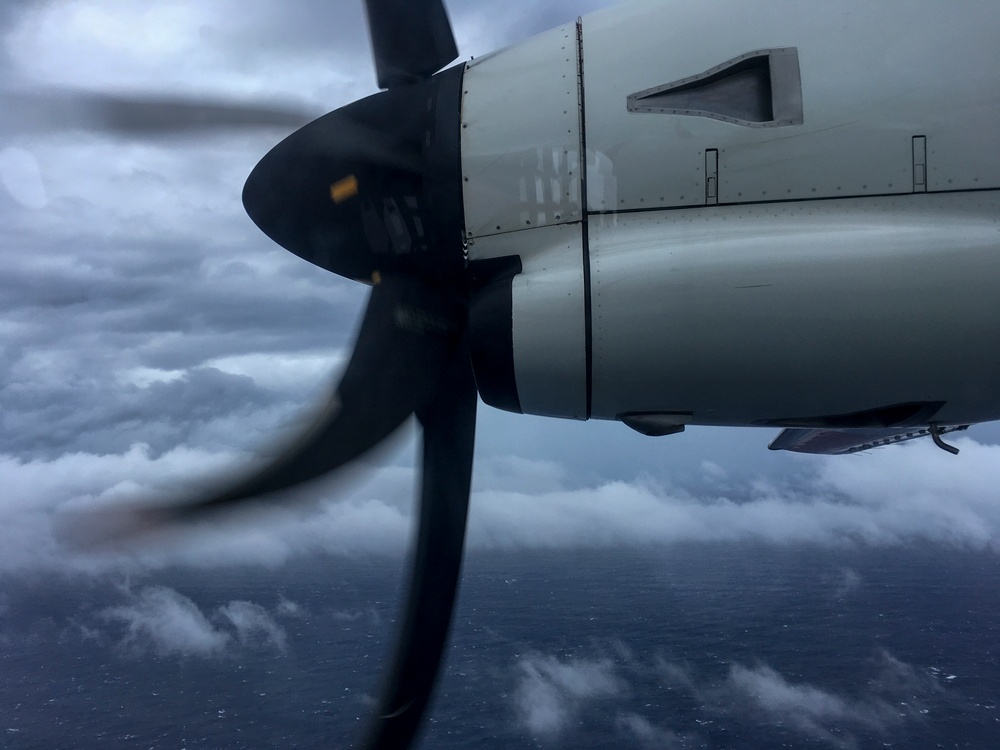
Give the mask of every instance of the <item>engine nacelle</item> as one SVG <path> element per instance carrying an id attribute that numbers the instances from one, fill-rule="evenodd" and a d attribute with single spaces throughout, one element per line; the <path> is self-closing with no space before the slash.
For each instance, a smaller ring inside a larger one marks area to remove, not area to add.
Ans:
<path id="1" fill-rule="evenodd" d="M 467 65 L 464 82 L 462 148 L 466 229 L 476 291 L 471 309 L 474 362 L 483 400 L 502 408 L 560 417 L 620 419 L 653 432 L 694 424 L 825 426 L 985 421 L 1000 418 L 1000 224 L 1000 147 L 993 133 L 1000 98 L 1000 28 L 944 5 L 926 4 L 916 15 L 910 3 L 899 0 L 875 4 L 727 3 L 720 5 L 640 2 L 603 11 Z M 905 17 L 908 34 L 892 33 Z M 925 30 L 914 45 L 913 26 Z"/>

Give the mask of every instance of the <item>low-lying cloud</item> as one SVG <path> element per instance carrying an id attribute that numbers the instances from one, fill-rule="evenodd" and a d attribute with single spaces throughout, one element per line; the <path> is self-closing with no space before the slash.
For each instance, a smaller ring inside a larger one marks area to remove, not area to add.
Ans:
<path id="1" fill-rule="evenodd" d="M 1000 447 L 965 438 L 955 441 L 963 450 L 959 457 L 948 456 L 928 442 L 890 448 L 869 456 L 820 458 L 786 485 L 760 479 L 694 491 L 664 486 L 646 477 L 575 486 L 569 468 L 547 461 L 510 457 L 481 459 L 470 511 L 469 544 L 472 549 L 556 549 L 580 547 L 659 546 L 685 542 L 754 542 L 790 544 L 894 546 L 919 542 L 974 549 L 1000 549 Z M 238 453 L 179 448 L 155 456 L 140 445 L 121 455 L 68 454 L 53 460 L 26 461 L 0 456 L 6 491 L 0 500 L 2 568 L 154 568 L 176 563 L 209 567 L 238 564 L 278 565 L 295 556 L 319 552 L 399 554 L 408 547 L 416 474 L 405 451 L 400 465 L 358 468 L 365 482 L 317 485 L 298 493 L 304 502 L 289 500 L 262 516 L 199 525 L 139 549 L 95 556 L 71 555 L 54 536 L 53 523 L 72 523 L 66 512 L 109 505 L 128 499 L 176 497 L 199 476 L 219 475 L 219 467 L 245 464 L 249 458 Z M 862 583 L 848 570 L 840 584 L 842 596 Z"/>
<path id="2" fill-rule="evenodd" d="M 284 629 L 276 622 L 268 611 L 259 605 L 245 601 L 233 601 L 218 610 L 221 617 L 225 618 L 234 629 L 241 644 L 246 645 L 261 644 L 271 646 L 282 652 L 287 651 L 287 639 Z"/>
<path id="3" fill-rule="evenodd" d="M 996 549 L 1000 543 L 1000 500 L 994 490 L 1000 483 L 1000 448 L 965 439 L 959 442 L 964 451 L 958 459 L 942 452 L 929 443 L 901 446 L 872 455 L 816 459 L 815 472 L 784 486 L 765 481 L 746 481 L 744 487 L 735 483 L 718 494 L 694 496 L 678 488 L 664 488 L 651 480 L 617 481 L 589 487 L 531 493 L 484 489 L 477 496 L 471 520 L 470 537 L 475 545 L 506 548 L 529 547 L 558 548 L 577 545 L 660 544 L 687 541 L 758 541 L 777 544 L 792 543 L 893 545 L 917 541 Z"/>
<path id="4" fill-rule="evenodd" d="M 550 737 L 559 734 L 591 700 L 616 695 L 624 686 L 615 674 L 614 665 L 609 659 L 585 660 L 574 659 L 562 660 L 556 657 L 536 654 L 523 657 L 517 665 L 519 677 L 515 693 L 516 708 L 524 725 L 532 734 Z"/>
<path id="5" fill-rule="evenodd" d="M 680 734 L 669 729 L 658 726 L 652 722 L 636 713 L 625 712 L 618 715 L 616 724 L 619 731 L 639 746 L 651 750 L 673 750 L 689 746 L 684 735 Z"/>
<path id="6" fill-rule="evenodd" d="M 921 671 L 886 652 L 878 654 L 875 671 L 858 692 L 848 694 L 829 687 L 791 679 L 765 663 L 750 665 L 734 663 L 721 675 L 700 674 L 690 666 L 657 656 L 649 662 L 634 658 L 622 644 L 616 644 L 614 661 L 599 653 L 594 658 L 579 657 L 571 659 L 537 653 L 520 658 L 513 667 L 517 686 L 511 698 L 519 727 L 540 741 L 553 742 L 580 723 L 585 714 L 588 721 L 609 722 L 625 745 L 661 750 L 705 746 L 714 724 L 726 716 L 725 726 L 734 726 L 734 720 L 789 730 L 799 739 L 839 750 L 854 748 L 866 740 L 886 741 L 903 735 L 925 718 L 922 708 L 930 696 L 940 690 L 935 670 Z M 666 708 L 661 700 L 656 708 L 650 708 L 650 684 L 657 684 L 671 696 Z"/>
<path id="7" fill-rule="evenodd" d="M 233 601 L 217 608 L 211 616 L 205 614 L 193 600 L 172 588 L 153 586 L 143 589 L 127 603 L 102 610 L 98 615 L 98 621 L 111 625 L 124 626 L 124 632 L 117 641 L 120 648 L 134 654 L 152 652 L 164 657 L 214 657 L 229 653 L 236 648 L 260 648 L 273 649 L 283 653 L 288 649 L 286 632 L 266 608 L 248 601 Z M 99 627 L 91 627 L 80 624 L 85 637 L 96 638 L 103 632 Z M 283 600 L 288 606 L 298 606 L 287 600 Z M 278 611 L 283 609 L 279 602 Z"/>
<path id="8" fill-rule="evenodd" d="M 102 616 L 108 621 L 122 623 L 127 630 L 121 644 L 128 649 L 141 652 L 150 649 L 163 656 L 208 656 L 220 653 L 225 649 L 230 639 L 229 634 L 215 628 L 192 600 L 171 589 L 163 587 L 150 587 L 143 590 L 133 603 L 105 609 Z"/>
<path id="9" fill-rule="evenodd" d="M 839 580 L 833 595 L 837 599 L 842 599 L 852 594 L 861 588 L 863 584 L 863 579 L 859 573 L 850 567 L 845 567 L 840 570 Z"/>
<path id="10" fill-rule="evenodd" d="M 284 617 L 297 618 L 301 618 L 306 616 L 306 612 L 302 605 L 287 598 L 283 595 L 279 595 L 279 601 L 275 611 L 277 615 Z"/>
<path id="11" fill-rule="evenodd" d="M 752 709 L 772 723 L 793 726 L 802 734 L 812 739 L 823 741 L 835 747 L 851 747 L 854 743 L 854 733 L 859 730 L 884 733 L 901 722 L 900 714 L 879 698 L 869 695 L 862 699 L 846 698 L 805 683 L 791 683 L 774 670 L 766 666 L 750 668 L 735 664 L 729 673 L 728 686 L 731 692 L 750 701 Z"/>

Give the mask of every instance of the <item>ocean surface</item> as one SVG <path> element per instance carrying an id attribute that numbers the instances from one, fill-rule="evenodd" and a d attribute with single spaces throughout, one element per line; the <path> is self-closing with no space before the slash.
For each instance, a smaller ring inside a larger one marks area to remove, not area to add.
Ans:
<path id="1" fill-rule="evenodd" d="M 420 748 L 997 748 L 1000 739 L 1000 555 L 943 548 L 805 548 L 701 544 L 658 550 L 596 550 L 469 553 L 446 666 Z M 396 615 L 403 560 L 313 557 L 277 569 L 171 570 L 127 578 L 0 576 L 0 746 L 7 748 L 349 748 L 367 718 Z"/>

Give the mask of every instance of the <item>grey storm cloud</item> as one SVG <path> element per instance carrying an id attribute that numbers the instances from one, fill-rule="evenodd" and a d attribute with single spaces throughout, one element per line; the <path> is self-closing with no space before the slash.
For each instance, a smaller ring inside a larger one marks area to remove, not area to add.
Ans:
<path id="1" fill-rule="evenodd" d="M 233 375 L 211 368 L 198 368 L 187 371 L 177 380 L 152 383 L 145 388 L 92 377 L 81 383 L 70 378 L 61 388 L 30 382 L 9 386 L 7 393 L 18 401 L 15 407 L 7 410 L 0 421 L 4 438 L 0 448 L 3 452 L 25 456 L 51 458 L 67 452 L 124 453 L 134 444 L 147 443 L 155 455 L 197 438 L 207 424 L 225 417 L 227 422 L 250 417 L 248 411 L 260 412 L 286 401 L 282 397 L 259 387 L 247 376 Z M 263 424 L 259 431 L 266 434 L 277 429 L 275 424 Z M 290 409 L 298 404 L 285 404 Z"/>
<path id="2" fill-rule="evenodd" d="M 43 209 L 48 201 L 39 165 L 33 155 L 25 149 L 13 147 L 0 150 L 0 182 L 12 198 L 23 207 L 30 209 Z"/>
<path id="3" fill-rule="evenodd" d="M 323 484 L 300 493 L 312 501 L 277 510 L 262 527 L 207 525 L 176 544 L 93 557 L 70 555 L 52 530 L 74 510 L 130 500 L 155 502 L 203 486 L 206 481 L 265 456 L 323 402 L 347 356 L 367 290 L 287 254 L 255 229 L 241 207 L 239 189 L 256 160 L 286 133 L 279 130 L 139 140 L 84 132 L 6 132 L 0 120 L 0 263 L 0 464 L 6 487 L 0 498 L 2 569 L 69 567 L 92 569 L 280 562 L 316 551 L 398 553 L 406 547 L 414 493 L 413 428 L 403 430 L 403 451 L 384 454 L 364 482 L 343 490 Z M 469 538 L 472 549 L 558 548 L 733 540 L 830 545 L 931 543 L 993 549 L 1000 539 L 1000 506 L 993 492 L 1000 478 L 999 432 L 986 430 L 958 440 L 963 454 L 949 457 L 927 443 L 837 459 L 779 455 L 765 450 L 773 431 L 697 430 L 655 442 L 615 424 L 564 422 L 481 410 Z M 371 92 L 374 86 L 360 3 L 196 2 L 37 2 L 6 3 L 0 15 L 0 48 L 10 65 L 0 67 L 0 87 L 35 82 L 94 91 L 201 95 L 246 101 L 284 96 L 323 110 Z M 480 54 L 608 3 L 601 2 L 509 3 L 499 8 L 482 0 L 448 2 L 463 54 Z"/>

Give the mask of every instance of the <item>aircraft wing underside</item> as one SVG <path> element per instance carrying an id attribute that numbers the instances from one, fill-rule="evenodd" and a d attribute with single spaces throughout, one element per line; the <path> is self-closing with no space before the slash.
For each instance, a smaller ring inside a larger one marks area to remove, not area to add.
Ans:
<path id="1" fill-rule="evenodd" d="M 926 436 L 934 436 L 930 427 L 907 427 L 834 429 L 826 428 L 789 428 L 782 431 L 769 445 L 769 450 L 785 450 L 795 452 L 815 454 L 838 455 L 849 454 Z M 936 431 L 938 436 L 947 433 L 966 430 L 969 425 L 940 426 Z M 935 441 L 944 447 L 939 439 Z"/>

